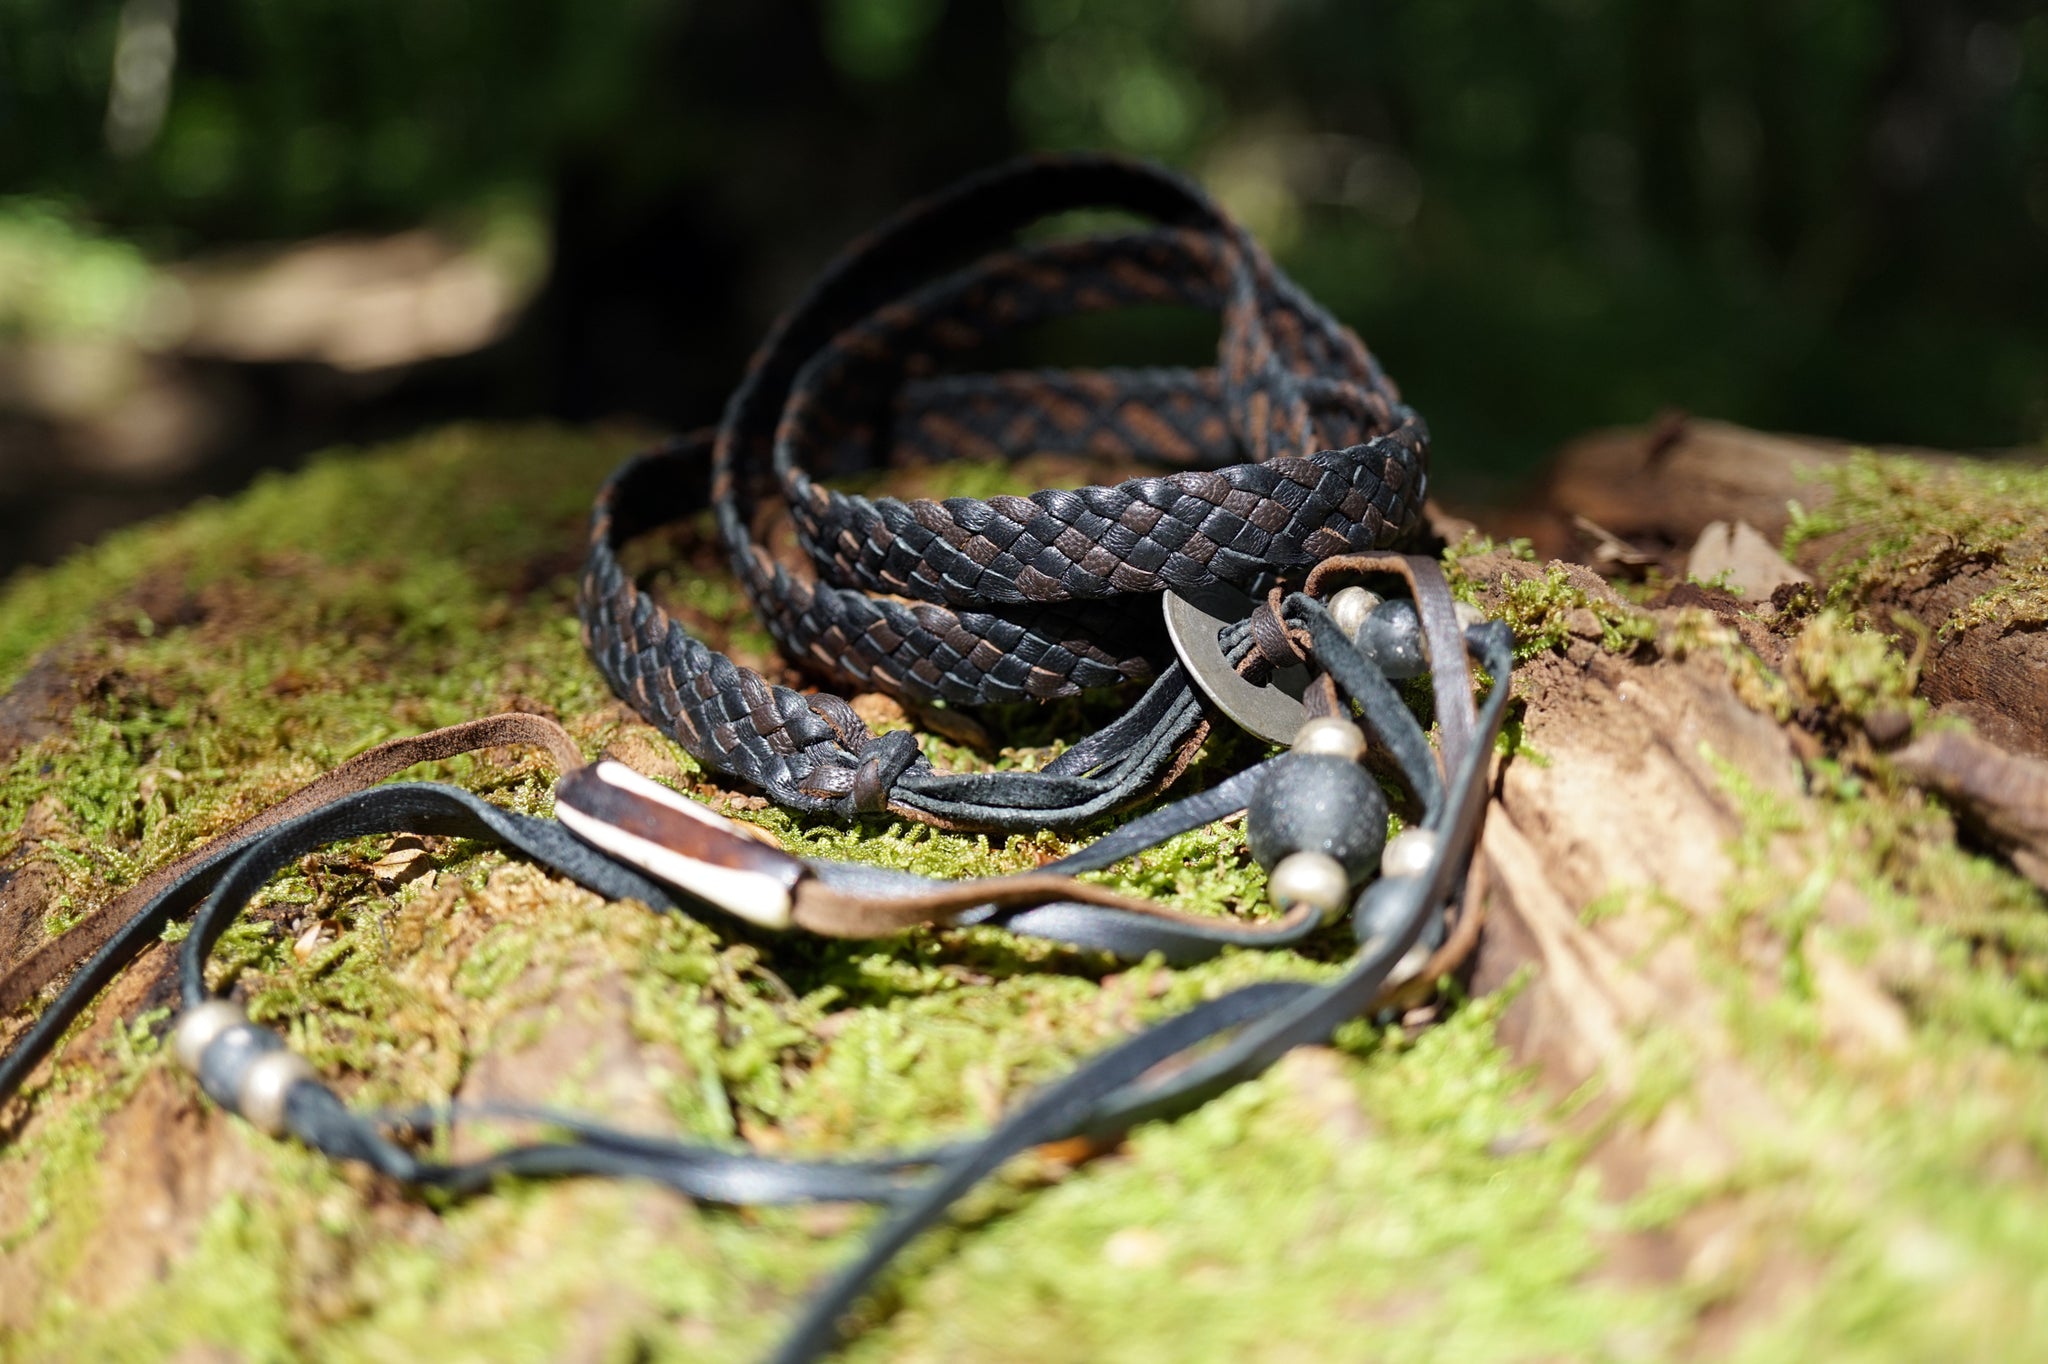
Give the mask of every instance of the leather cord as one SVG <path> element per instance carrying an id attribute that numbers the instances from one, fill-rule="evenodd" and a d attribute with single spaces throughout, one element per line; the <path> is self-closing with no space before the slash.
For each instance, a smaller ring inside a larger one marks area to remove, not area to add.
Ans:
<path id="1" fill-rule="evenodd" d="M 0 1017 L 18 1011 L 52 982 L 77 969 L 70 986 L 88 1002 L 176 919 L 197 905 L 235 856 L 249 849 L 263 833 L 416 765 L 498 746 L 528 746 L 547 752 L 560 771 L 583 762 L 579 748 L 560 726 L 543 717 L 508 712 L 384 742 L 352 758 L 193 851 L 156 870 L 84 918 L 68 932 L 43 944 L 0 979 Z M 0 1099 L 13 1092 L 31 1067 L 56 1041 L 69 1021 L 53 1005 L 0 1062 Z"/>
<path id="2" fill-rule="evenodd" d="M 891 221 L 830 268 L 770 334 L 715 430 L 628 461 L 599 494 L 579 602 L 586 646 L 615 690 L 705 762 L 796 809 L 841 815 L 883 811 L 945 827 L 1072 829 L 1170 784 L 1194 757 L 1209 724 L 1201 698 L 1161 645 L 1157 595 L 1226 585 L 1265 604 L 1219 637 L 1228 663 L 1253 681 L 1306 660 L 1321 672 L 1306 701 L 1312 714 L 1356 716 L 1405 784 L 1436 851 L 1426 873 L 1379 879 L 1351 905 L 1361 951 L 1334 983 L 1254 985 L 1204 1003 L 1100 1054 L 1029 1098 L 980 1140 L 847 1160 L 793 1161 L 637 1134 L 545 1108 L 495 1104 L 359 1114 L 295 1060 L 272 1129 L 410 1184 L 468 1194 L 507 1174 L 642 1177 L 708 1201 L 862 1200 L 890 1208 L 863 1250 L 811 1301 L 775 1358 L 787 1364 L 822 1356 L 877 1275 L 964 1192 L 1027 1147 L 1072 1136 L 1102 1137 L 1187 1110 L 1391 999 L 1389 977 L 1417 944 L 1439 944 L 1429 969 L 1448 969 L 1472 939 L 1469 916 L 1447 934 L 1485 809 L 1488 762 L 1511 684 L 1511 636 L 1496 622 L 1462 631 L 1433 562 L 1371 553 L 1415 529 L 1424 491 L 1427 432 L 1356 338 L 1321 311 L 1201 191 L 1166 173 L 1103 156 L 1030 160 L 977 177 Z M 566 771 L 583 760 L 569 736 L 539 717 L 495 717 L 376 748 L 139 884 L 0 982 L 0 1004 L 18 1007 L 74 963 L 84 964 L 0 1062 L 0 1103 L 11 1097 L 104 984 L 184 910 L 200 905 L 179 957 L 187 1009 L 207 1007 L 206 957 L 252 896 L 291 859 L 338 839 L 397 830 L 490 839 L 609 898 L 695 913 L 696 903 L 547 820 L 515 814 L 448 785 L 379 782 L 414 763 L 496 743 L 538 744 Z M 1150 814 L 1039 871 L 960 885 L 830 861 L 793 871 L 792 921 L 815 931 L 868 937 L 922 923 L 985 924 L 1121 955 L 1193 962 L 1230 947 L 1293 945 L 1321 926 L 1312 912 L 1253 923 L 1185 915 L 1072 879 L 1242 807 L 1266 774 L 1261 766 Z M 1127 712 L 1037 772 L 936 773 L 908 734 L 873 735 L 844 699 L 779 687 L 695 640 L 622 568 L 625 543 L 708 502 L 751 602 L 788 655 L 828 681 L 954 704 L 1061 696 L 1103 685 L 1146 685 Z M 1163 302 L 1213 309 L 1221 322 L 1217 365 L 1199 370 L 958 374 L 976 354 L 1022 327 L 1090 311 Z M 1140 457 L 1173 471 L 1119 484 L 1006 498 L 896 501 L 839 494 L 816 480 L 900 458 L 1009 457 L 1032 449 Z M 1324 611 L 1314 589 L 1333 572 L 1390 572 L 1409 579 L 1434 675 L 1442 762 L 1394 687 Z M 559 1135 L 466 1163 L 424 1160 L 414 1148 L 438 1126 L 477 1119 L 541 1124 Z M 244 1022 L 198 1066 L 205 1092 L 252 1118 L 233 1079 L 283 1043 Z M 1111 236 L 1017 244 L 1016 233 L 1038 219 L 1082 207 L 1122 209 L 1150 225 Z M 803 559 L 777 561 L 756 537 L 785 520 Z M 1493 675 L 1484 706 L 1471 705 L 1468 651 Z"/>
<path id="3" fill-rule="evenodd" d="M 837 1340 L 839 1319 L 889 1261 L 966 1190 L 1020 1150 L 1068 1135 L 1111 1133 L 1183 1110 L 1261 1071 L 1281 1054 L 1372 1008 L 1391 971 L 1455 894 L 1484 810 L 1486 761 L 1511 681 L 1511 637 L 1496 622 L 1430 645 L 1438 660 L 1471 646 L 1496 679 L 1471 737 L 1445 741 L 1453 781 L 1429 780 L 1436 766 L 1407 708 L 1352 692 L 1343 679 L 1379 675 L 1313 600 L 1296 598 L 1290 611 L 1312 642 L 1312 653 L 1422 798 L 1422 826 L 1438 833 L 1443 845 L 1429 877 L 1378 882 L 1359 898 L 1358 917 L 1376 899 L 1370 923 L 1382 925 L 1344 976 L 1330 986 L 1260 985 L 1208 1002 L 1104 1053 L 1037 1095 L 979 1142 L 848 1161 L 786 1161 L 632 1134 L 545 1109 L 355 1114 L 323 1083 L 301 1080 L 285 1096 L 285 1126 L 307 1145 L 414 1184 L 473 1193 L 502 1175 L 643 1177 L 712 1201 L 775 1202 L 815 1199 L 878 1201 L 896 1207 L 862 1253 L 810 1306 L 776 1359 L 815 1359 Z M 674 894 L 573 837 L 556 822 L 508 812 L 454 787 L 404 782 L 357 791 L 267 826 L 222 870 L 223 857 L 201 857 L 132 922 L 159 932 L 171 909 L 207 882 L 213 887 L 181 949 L 180 984 L 187 1008 L 205 1001 L 205 957 L 245 903 L 275 872 L 303 853 L 337 840 L 392 830 L 494 840 L 608 897 L 673 908 Z M 1000 894 L 977 895 L 1002 881 L 1040 882 L 1048 900 L 1064 874 L 1103 866 L 1240 805 L 1262 773 L 1256 767 L 1207 792 L 1156 812 L 1037 874 L 956 888 L 952 900 L 986 898 L 986 912 L 955 917 L 1073 940 L 1095 935 L 1125 952 L 1153 950 L 1187 925 L 1077 901 L 1055 901 L 1017 910 Z M 424 1161 L 390 1136 L 475 1116 L 526 1118 L 567 1133 L 567 1140 L 513 1146 L 482 1161 L 452 1164 Z M 0 1102 L 9 1097 L 100 986 L 98 972 L 82 971 L 0 1063 Z M 842 895 L 930 897 L 925 880 L 847 864 L 813 863 L 813 872 Z M 535 717 L 497 718 L 456 731 L 500 742 L 515 734 L 560 754 L 576 751 L 567 741 L 545 742 L 552 723 Z M 351 767 L 348 781 L 417 751 L 446 752 L 449 730 Z M 1201 1052 L 1164 1080 L 1151 1077 L 1163 1062 Z M 1215 951 L 1228 933 L 1194 948 Z"/>

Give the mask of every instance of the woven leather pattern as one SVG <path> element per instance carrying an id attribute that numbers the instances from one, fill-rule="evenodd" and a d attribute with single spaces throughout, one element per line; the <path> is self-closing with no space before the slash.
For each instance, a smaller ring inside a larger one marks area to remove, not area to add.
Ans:
<path id="1" fill-rule="evenodd" d="M 1167 173 L 1111 157 L 1077 156 L 1028 160 L 973 179 L 901 216 L 844 255 L 774 328 L 735 393 L 712 443 L 710 492 L 737 576 L 782 649 L 833 684 L 961 705 L 1056 696 L 1157 677 L 1166 659 L 1155 594 L 1220 582 L 1248 592 L 1333 556 L 1391 545 L 1418 526 L 1425 487 L 1427 430 L 1355 336 L 1316 307 L 1202 191 Z M 695 640 L 630 581 L 617 562 L 617 544 L 680 510 L 699 447 L 684 444 L 630 466 L 609 484 L 597 507 L 581 602 L 585 642 L 614 688 L 703 760 L 798 808 L 936 815 L 913 791 L 934 778 L 905 735 L 874 737 L 839 699 L 776 687 Z M 1219 359 L 1214 369 L 972 374 L 974 357 L 1020 329 L 1060 317 L 1156 303 L 1202 306 L 1220 315 Z M 812 476 L 874 467 L 894 458 L 1013 458 L 1046 450 L 1131 456 L 1177 468 L 1119 484 L 1010 497 L 903 501 L 838 493 Z M 965 822 L 1007 827 L 1059 823 L 1046 792 L 1091 809 L 1109 789 L 1139 794 L 1178 767 L 1156 734 L 1089 772 L 989 774 L 987 801 L 936 801 Z M 1155 221 L 1147 230 L 1018 245 L 1014 235 L 1037 219 L 1079 207 L 1122 209 Z M 754 540 L 756 524 L 775 517 L 792 522 L 804 560 L 781 563 Z M 1156 724 L 1193 728 L 1195 709 L 1160 704 Z M 1137 751 L 1152 769 L 1132 775 Z"/>
<path id="2" fill-rule="evenodd" d="M 619 504 L 665 474 L 680 484 L 688 471 L 678 467 L 708 457 L 708 437 L 636 459 L 606 484 L 593 517 L 592 550 L 582 582 L 579 603 L 584 644 L 618 694 L 702 761 L 760 787 L 781 803 L 797 808 L 843 812 L 883 808 L 888 784 L 918 757 L 916 745 L 877 739 L 845 702 L 829 694 L 807 695 L 774 685 L 693 637 L 628 578 L 615 554 Z M 857 776 L 872 762 L 872 773 L 859 801 L 853 800 Z"/>

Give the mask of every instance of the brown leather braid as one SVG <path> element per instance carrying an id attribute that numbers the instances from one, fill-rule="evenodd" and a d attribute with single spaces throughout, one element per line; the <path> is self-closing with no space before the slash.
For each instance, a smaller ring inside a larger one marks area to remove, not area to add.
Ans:
<path id="1" fill-rule="evenodd" d="M 898 394 L 888 425 L 895 442 L 890 463 L 936 462 L 957 458 L 994 462 L 1028 451 L 1065 450 L 1081 455 L 1108 458 L 1144 457 L 1168 465 L 1211 468 L 1238 461 L 1240 447 L 1221 414 L 1222 378 L 1215 371 L 1129 370 L 1008 372 L 989 374 L 940 375 L 906 384 Z"/>
<path id="2" fill-rule="evenodd" d="M 599 500 L 581 599 L 586 644 L 618 692 L 702 759 L 798 807 L 847 813 L 887 808 L 915 818 L 1007 828 L 1070 823 L 1146 793 L 1186 759 L 1182 741 L 1195 722 L 1158 624 L 1157 592 L 1227 586 L 1257 594 L 1333 555 L 1388 546 L 1416 529 L 1424 495 L 1427 431 L 1356 337 L 1321 311 L 1201 191 L 1164 172 L 1108 157 L 1082 156 L 1031 160 L 978 177 L 904 214 L 842 258 L 777 326 L 752 363 L 714 438 L 711 495 L 737 578 L 786 654 L 835 684 L 962 704 L 1058 696 L 1157 677 L 1144 723 L 1118 726 L 1129 755 L 1098 744 L 1094 766 L 999 776 L 970 799 L 932 795 L 933 774 L 905 735 L 874 737 L 839 699 L 781 689 L 693 640 L 619 568 L 617 546 L 681 510 L 696 446 L 676 446 L 622 470 Z M 1221 314 L 1220 361 L 1214 369 L 958 375 L 974 354 L 1021 328 L 1064 316 L 1157 302 L 1206 307 Z M 1182 467 L 1177 473 L 1023 497 L 900 501 L 843 494 L 814 482 L 811 471 L 857 471 L 894 455 L 1008 457 L 1044 451 L 1114 453 Z M 1159 224 L 1144 231 L 1016 246 L 1010 238 L 1033 220 L 1078 207 L 1122 208 Z M 780 563 L 753 539 L 758 519 L 789 516 L 807 561 Z"/>
<path id="3" fill-rule="evenodd" d="M 774 459 L 791 514 L 811 559 L 833 583 L 957 605 L 1062 601 L 1225 583 L 1244 591 L 1271 569 L 1301 567 L 1381 535 L 1409 482 L 1401 454 L 1318 462 L 1283 451 L 1358 447 L 1378 428 L 1402 429 L 1387 395 L 1371 388 L 1362 356 L 1346 368 L 1357 382 L 1347 389 L 1325 375 L 1311 376 L 1353 400 L 1349 407 L 1314 408 L 1311 383 L 1292 385 L 1292 408 L 1277 406 L 1265 462 L 1096 488 L 976 501 L 872 501 L 814 485 L 798 463 L 799 453 L 857 441 L 873 428 L 906 377 L 919 377 L 948 354 L 978 349 L 990 336 L 1064 313 L 1159 301 L 1226 306 L 1226 349 L 1238 330 L 1263 341 L 1264 312 L 1241 318 L 1246 306 L 1211 287 L 1222 262 L 1201 233 L 1180 229 L 1136 237 L 1084 240 L 990 258 L 980 268 L 876 313 L 842 334 L 802 374 L 779 424 Z M 1228 429 L 1217 408 L 1197 409 L 1185 389 L 1167 412 L 1122 390 L 1114 376 L 1097 376 L 1089 404 L 1045 409 L 1035 426 L 1004 433 L 1012 450 L 1061 448 L 1092 411 L 1109 413 L 1142 436 L 1126 453 L 1181 452 L 1179 424 L 1198 419 Z M 970 302 L 976 315 L 1001 322 L 976 328 L 962 315 Z M 1301 347 L 1289 373 L 1316 361 Z M 1046 292 L 1054 278 L 1071 281 L 1066 292 Z M 1113 268 L 1136 260 L 1149 268 L 1137 273 Z"/>

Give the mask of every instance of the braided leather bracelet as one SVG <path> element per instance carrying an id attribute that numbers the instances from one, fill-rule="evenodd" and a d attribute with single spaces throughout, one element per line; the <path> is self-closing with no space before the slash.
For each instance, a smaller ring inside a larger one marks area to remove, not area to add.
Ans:
<path id="1" fill-rule="evenodd" d="M 599 495 L 580 601 L 586 647 L 619 694 L 707 765 L 758 786 L 786 808 L 844 815 L 876 809 L 955 828 L 1070 829 L 1158 789 L 1184 769 L 1204 734 L 1201 703 L 1159 629 L 1159 594 L 1233 592 L 1252 599 L 1328 557 L 1389 545 L 1418 528 L 1425 486 L 1427 431 L 1356 337 L 1316 306 L 1200 190 L 1163 171 L 1104 156 L 1027 160 L 973 179 L 897 218 L 830 267 L 758 351 L 717 432 L 627 464 Z M 938 774 L 904 732 L 875 736 L 840 698 L 779 688 L 694 639 L 621 569 L 619 546 L 691 507 L 692 472 L 710 450 L 711 495 L 736 575 L 785 654 L 831 682 L 953 704 L 1050 697 L 1156 678 L 1125 717 L 1036 772 Z M 1220 313 L 1220 361 L 1213 370 L 940 375 L 1020 327 L 1066 315 L 1165 301 Z M 902 457 L 1005 456 L 1068 450 L 1203 467 L 1113 485 L 999 498 L 901 501 L 841 495 L 812 480 L 806 468 L 857 469 Z M 1117 209 L 1156 221 L 1149 231 L 1022 246 L 1002 245 L 1031 221 L 1077 208 Z M 810 564 L 776 562 L 754 539 L 757 517 L 787 515 Z"/>
<path id="2" fill-rule="evenodd" d="M 975 180 L 898 220 L 831 270 L 757 356 L 719 431 L 630 461 L 600 494 L 580 600 L 587 644 L 614 687 L 704 761 L 802 811 L 889 811 L 931 823 L 992 828 L 1070 827 L 1140 798 L 1180 773 L 1237 681 L 1257 692 L 1289 668 L 1304 672 L 1291 750 L 1137 820 L 1037 872 L 958 883 L 779 853 L 613 760 L 586 766 L 570 737 L 538 716 L 500 716 L 380 746 L 148 880 L 96 917 L 82 951 L 53 945 L 0 984 L 0 999 L 22 998 L 89 949 L 94 955 L 0 1061 L 0 1102 L 11 1096 L 99 989 L 179 914 L 205 897 L 182 948 L 177 1053 L 212 1098 L 263 1128 L 413 1184 L 473 1192 L 501 1174 L 644 1176 L 708 1201 L 865 1200 L 893 1205 L 865 1252 L 813 1300 L 776 1359 L 816 1359 L 838 1340 L 840 1318 L 907 1242 L 1018 1150 L 1181 1112 L 1391 999 L 1401 978 L 1432 981 L 1471 948 L 1477 916 L 1452 918 L 1485 809 L 1487 762 L 1510 690 L 1512 636 L 1458 609 L 1433 561 L 1365 550 L 1406 534 L 1419 516 L 1425 435 L 1360 345 L 1312 305 L 1197 191 L 1161 172 L 1091 157 L 1025 163 Z M 1293 945 L 1348 912 L 1361 951 L 1333 984 L 1258 984 L 1208 1002 L 1086 1062 L 973 1143 L 845 1161 L 788 1161 L 634 1134 L 551 1109 L 465 1106 L 368 1115 L 351 1109 L 274 1035 L 207 990 L 205 962 L 221 935 L 275 871 L 330 841 L 399 829 L 494 840 L 607 896 L 674 910 L 710 905 L 769 928 L 873 938 L 919 924 L 987 924 L 1117 955 L 1194 962 L 1229 947 Z M 691 507 L 691 480 L 705 473 L 737 573 L 783 647 L 827 678 L 916 698 L 975 703 L 1150 680 L 1130 711 L 1038 772 L 936 773 L 907 734 L 873 736 L 844 700 L 780 688 L 694 640 L 624 574 L 618 546 Z M 939 376 L 937 363 L 1019 325 L 1072 312 L 1164 299 L 1222 312 L 1222 361 L 1214 372 Z M 1071 448 L 1212 467 L 1249 452 L 1255 461 L 1028 498 L 900 503 L 839 495 L 812 482 L 805 468 L 872 463 L 891 450 L 929 454 Z M 1280 918 L 1248 922 L 1184 914 L 1074 879 L 1241 808 Z M 559 767 L 555 821 L 515 815 L 451 786 L 375 783 L 414 762 L 507 742 L 543 747 Z M 1156 219 L 1154 231 L 973 255 L 990 240 L 1043 213 L 1105 203 Z M 564 1135 L 459 1165 L 422 1159 L 412 1141 L 475 1115 L 541 1123 Z M 751 537 L 756 519 L 789 516 L 812 571 L 777 565 Z M 1435 691 L 1440 758 L 1392 683 L 1428 671 Z M 1241 601 L 1232 619 L 1172 614 L 1172 663 L 1155 600 L 1218 599 Z M 1399 781 L 1412 824 L 1388 843 L 1385 800 L 1361 758 Z M 1468 650 L 1492 676 L 1484 706 L 1473 708 Z M 1384 574 L 1406 578 L 1410 598 L 1379 601 Z"/>

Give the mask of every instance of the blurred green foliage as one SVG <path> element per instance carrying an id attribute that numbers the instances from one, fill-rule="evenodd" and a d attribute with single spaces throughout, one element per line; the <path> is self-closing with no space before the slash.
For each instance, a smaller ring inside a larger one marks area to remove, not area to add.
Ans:
<path id="1" fill-rule="evenodd" d="M 133 244 L 90 232 L 56 204 L 26 197 L 0 201 L 0 341 L 15 337 L 59 339 L 129 334 L 136 328 L 145 309 L 153 277 L 150 261 Z"/>
<path id="2" fill-rule="evenodd" d="M 293 0 L 3 0 L 0 14 L 0 189 L 52 198 L 159 255 L 227 241 L 409 223 L 491 202 L 628 204 L 681 196 L 722 204 L 724 233 L 770 265 L 761 292 L 786 300 L 798 263 L 951 165 L 919 144 L 968 155 L 963 126 L 1006 128 L 1011 146 L 1113 146 L 1183 165 L 1212 185 L 1380 354 L 1438 430 L 1439 467 L 1455 482 L 1523 473 L 1572 432 L 1677 406 L 1750 423 L 1875 440 L 1986 447 L 2042 440 L 2048 412 L 2048 14 L 2030 0 L 1113 0 L 759 0 Z"/>
<path id="3" fill-rule="evenodd" d="M 0 186 L 68 195 L 155 248 L 174 251 L 221 240 L 296 236 L 347 226 L 410 224 L 422 215 L 515 185 L 544 182 L 563 146 L 580 138 L 600 138 L 631 115 L 636 89 L 654 78 L 652 37 L 675 16 L 667 0 L 314 0 L 189 3 L 162 0 L 5 0 L 0 9 Z M 170 35 L 175 51 L 162 74 L 161 119 L 126 148 L 113 125 L 125 39 L 153 25 Z"/>

